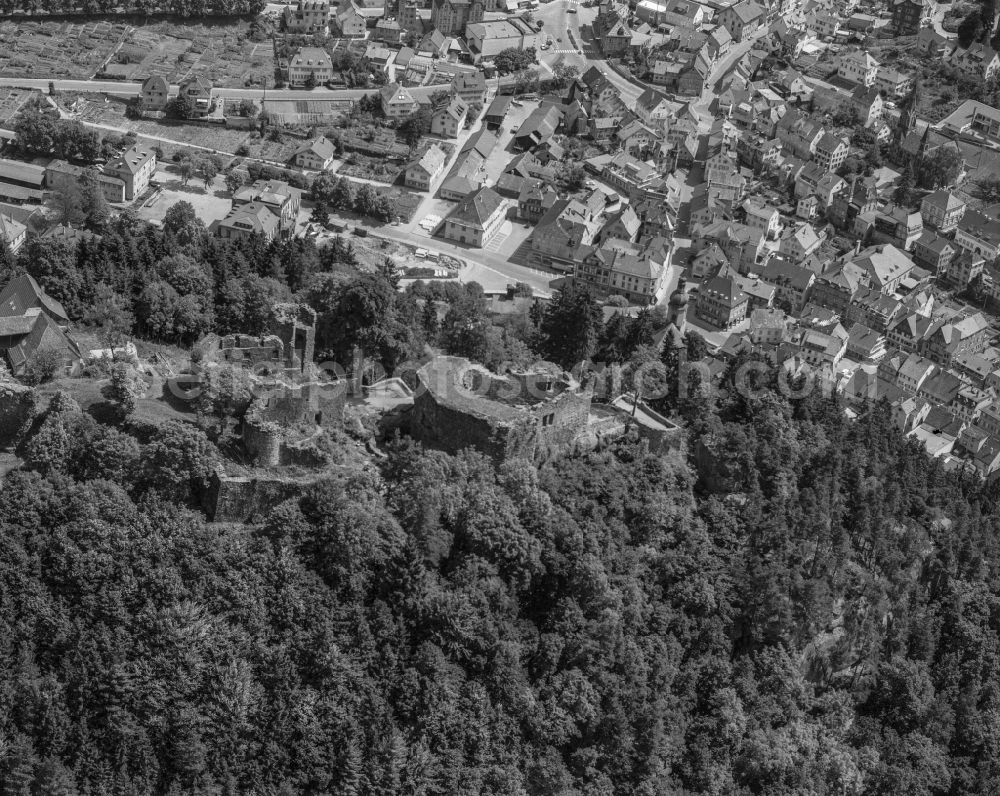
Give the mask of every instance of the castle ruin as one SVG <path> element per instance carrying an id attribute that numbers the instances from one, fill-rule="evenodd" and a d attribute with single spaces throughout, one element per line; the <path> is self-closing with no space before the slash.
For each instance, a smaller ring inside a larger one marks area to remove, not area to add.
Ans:
<path id="1" fill-rule="evenodd" d="M 410 435 L 427 445 L 453 453 L 468 447 L 477 449 L 498 463 L 513 459 L 543 461 L 559 455 L 592 448 L 623 435 L 631 424 L 658 450 L 676 444 L 680 436 L 679 428 L 652 412 L 642 412 L 639 418 L 629 417 L 635 413 L 613 404 L 593 405 L 593 385 L 582 384 L 570 375 L 552 367 L 498 374 L 462 358 L 438 356 L 417 371 L 418 385 L 408 423 Z"/>

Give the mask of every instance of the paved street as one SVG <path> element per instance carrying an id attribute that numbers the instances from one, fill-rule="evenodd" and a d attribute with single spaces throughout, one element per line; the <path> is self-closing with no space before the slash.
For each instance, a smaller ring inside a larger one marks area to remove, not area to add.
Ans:
<path id="1" fill-rule="evenodd" d="M 575 0 L 556 0 L 539 7 L 535 12 L 535 19 L 543 22 L 543 31 L 555 39 L 561 37 L 563 42 L 556 42 L 552 49 L 539 53 L 539 60 L 551 68 L 557 63 L 576 66 L 582 73 L 592 65 L 604 71 L 605 75 L 619 90 L 624 101 L 632 105 L 643 91 L 645 87 L 619 74 L 602 59 L 598 48 L 592 37 L 590 27 L 598 12 L 596 7 L 585 8 Z"/>
<path id="2" fill-rule="evenodd" d="M 469 263 L 459 276 L 462 281 L 477 281 L 489 290 L 503 290 L 506 285 L 519 281 L 530 285 L 537 295 L 547 297 L 553 293 L 548 283 L 559 275 L 554 273 L 511 262 L 507 255 L 455 244 L 439 238 L 422 237 L 418 238 L 398 227 L 370 225 L 370 234 L 411 245 L 417 245 L 432 252 L 448 254 Z"/>
<path id="3" fill-rule="evenodd" d="M 264 99 L 276 101 L 359 99 L 364 96 L 377 93 L 378 89 L 330 89 L 319 87 L 311 90 L 298 89 L 252 88 L 215 88 L 213 94 L 216 98 L 229 99 Z M 0 77 L 0 87 L 9 87 L 33 89 L 47 91 L 51 81 L 57 91 L 104 93 L 116 96 L 136 96 L 141 88 L 139 82 L 88 80 L 62 80 L 50 81 L 46 79 Z M 442 86 L 422 86 L 409 89 L 416 96 L 429 96 L 440 90 Z M 178 87 L 173 85 L 170 92 L 176 93 Z"/>

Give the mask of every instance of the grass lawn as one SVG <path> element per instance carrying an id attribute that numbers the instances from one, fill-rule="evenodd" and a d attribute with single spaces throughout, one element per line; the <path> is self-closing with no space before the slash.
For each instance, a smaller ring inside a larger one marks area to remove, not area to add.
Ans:
<path id="1" fill-rule="evenodd" d="M 175 120 L 130 119 L 125 116 L 126 101 L 120 98 L 111 98 L 104 95 L 84 94 L 80 95 L 86 102 L 80 111 L 80 119 L 85 122 L 113 127 L 132 131 L 141 136 L 168 139 L 182 146 L 186 144 L 207 148 L 231 155 L 250 137 L 249 131 L 229 129 L 221 125 L 186 124 Z M 165 150 L 172 144 L 160 143 L 168 158 L 170 153 Z"/>
<path id="2" fill-rule="evenodd" d="M 274 162 L 287 163 L 293 155 L 306 141 L 292 137 L 283 137 L 282 141 L 278 142 L 250 133 L 245 143 L 249 151 L 248 157 L 261 159 Z"/>
<path id="3" fill-rule="evenodd" d="M 423 195 L 395 186 L 393 186 L 386 191 L 393 197 L 401 223 L 409 223 L 413 218 L 423 198 Z"/>

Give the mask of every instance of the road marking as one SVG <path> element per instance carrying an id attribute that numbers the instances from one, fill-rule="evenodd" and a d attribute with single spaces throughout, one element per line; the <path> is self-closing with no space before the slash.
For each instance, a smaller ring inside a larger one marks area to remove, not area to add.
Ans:
<path id="1" fill-rule="evenodd" d="M 506 240 L 509 237 L 510 233 L 497 233 L 484 248 L 487 251 L 498 253 L 501 246 Z"/>

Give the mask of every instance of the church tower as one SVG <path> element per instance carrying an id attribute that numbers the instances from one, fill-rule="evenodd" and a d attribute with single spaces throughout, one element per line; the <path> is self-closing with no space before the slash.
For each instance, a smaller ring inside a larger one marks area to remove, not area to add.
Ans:
<path id="1" fill-rule="evenodd" d="M 902 110 L 897 131 L 898 138 L 901 140 L 915 130 L 920 96 L 920 81 L 918 77 L 915 81 L 913 90 L 907 99 Z"/>
<path id="2" fill-rule="evenodd" d="M 682 334 L 684 333 L 686 324 L 686 313 L 688 300 L 684 278 L 682 276 L 678 283 L 677 288 L 671 295 L 669 299 L 669 322 L 675 325 Z"/>

